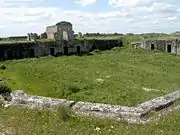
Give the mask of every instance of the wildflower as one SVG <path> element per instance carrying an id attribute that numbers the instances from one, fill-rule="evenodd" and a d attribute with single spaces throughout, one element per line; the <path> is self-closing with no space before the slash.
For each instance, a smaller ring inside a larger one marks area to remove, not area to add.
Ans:
<path id="1" fill-rule="evenodd" d="M 10 104 L 5 104 L 4 107 L 6 108 L 10 106 Z"/>
<path id="2" fill-rule="evenodd" d="M 112 130 L 113 128 L 115 127 L 111 125 Z"/>
<path id="3" fill-rule="evenodd" d="M 101 129 L 98 127 L 96 127 L 95 130 L 96 132 L 101 133 Z"/>

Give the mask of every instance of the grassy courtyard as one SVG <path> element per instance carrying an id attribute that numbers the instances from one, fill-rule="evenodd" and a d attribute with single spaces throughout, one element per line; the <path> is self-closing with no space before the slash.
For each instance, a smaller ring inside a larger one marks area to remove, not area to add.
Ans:
<path id="1" fill-rule="evenodd" d="M 14 90 L 22 89 L 28 93 L 44 96 L 69 99 L 77 101 L 85 101 L 106 103 L 124 105 L 128 105 L 130 106 L 153 98 L 175 90 L 180 88 L 180 56 L 159 52 L 151 52 L 125 47 L 123 48 L 117 48 L 113 50 L 96 53 L 90 56 L 73 56 L 51 57 L 36 58 L 30 59 L 16 60 L 1 62 L 0 63 L 7 67 L 5 70 L 0 70 L 0 77 L 4 78 L 6 84 Z"/>

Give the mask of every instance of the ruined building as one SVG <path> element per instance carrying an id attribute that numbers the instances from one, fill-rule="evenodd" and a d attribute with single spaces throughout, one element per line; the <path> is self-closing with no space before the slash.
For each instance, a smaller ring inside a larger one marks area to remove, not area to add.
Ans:
<path id="1" fill-rule="evenodd" d="M 120 40 L 78 40 L 74 39 L 74 33 L 72 25 L 70 22 L 62 21 L 53 26 L 48 26 L 45 33 L 43 33 L 40 37 L 36 35 L 38 34 L 32 33 L 28 33 L 28 34 L 27 38 L 28 42 L 17 42 L 11 43 L 13 42 L 5 43 L 1 43 L 0 46 L 0 58 L 1 60 L 12 59 L 16 59 L 32 57 L 36 57 L 52 55 L 52 56 L 67 55 L 81 53 L 86 53 L 91 51 L 95 49 L 106 50 L 106 49 L 110 49 L 117 46 L 122 46 L 122 41 Z M 41 37 L 46 38 L 47 36 L 47 39 L 52 39 L 52 42 L 51 40 L 46 42 L 37 41 L 36 39 Z"/>
<path id="2" fill-rule="evenodd" d="M 180 52 L 180 39 L 159 39 L 155 40 L 146 40 L 141 43 L 140 47 L 145 49 L 152 50 L 158 50 L 170 53 L 175 53 L 179 54 Z"/>
<path id="3" fill-rule="evenodd" d="M 57 41 L 61 41 L 64 40 L 72 42 L 74 41 L 74 32 L 72 26 L 73 25 L 69 22 L 64 21 L 57 23 L 58 24 L 52 26 L 48 26 L 46 29 L 47 37 L 49 39 L 53 39 Z"/>

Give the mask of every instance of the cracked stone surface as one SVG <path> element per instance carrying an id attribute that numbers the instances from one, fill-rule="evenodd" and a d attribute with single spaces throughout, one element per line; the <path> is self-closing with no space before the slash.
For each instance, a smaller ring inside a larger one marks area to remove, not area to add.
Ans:
<path id="1" fill-rule="evenodd" d="M 16 91 L 12 93 L 11 94 L 12 99 L 11 104 L 17 105 L 19 104 L 23 104 L 32 108 L 49 108 L 66 107 L 70 107 L 73 103 L 74 105 L 74 101 L 70 101 L 63 99 L 59 99 L 47 97 L 37 96 L 29 95 L 20 90 L 19 90 L 17 91 Z"/>
<path id="2" fill-rule="evenodd" d="M 147 112 L 155 109 L 162 106 L 165 106 L 175 101 L 175 100 L 179 100 L 180 98 L 180 90 L 178 91 L 176 91 L 161 97 L 156 98 L 146 102 L 142 103 L 136 106 L 142 108 L 143 108 L 145 112 Z"/>
<path id="3" fill-rule="evenodd" d="M 180 99 L 180 91 L 176 91 L 166 95 L 151 100 L 137 105 L 133 107 L 114 105 L 97 103 L 83 102 L 79 102 L 71 101 L 63 99 L 59 99 L 39 96 L 29 95 L 25 93 L 21 90 L 19 90 L 11 93 L 12 101 L 11 99 L 10 105 L 21 105 L 22 107 L 35 108 L 42 109 L 40 108 L 55 109 L 59 107 L 70 107 L 76 114 L 80 115 L 93 116 L 101 118 L 107 117 L 110 118 L 114 118 L 118 120 L 123 120 L 129 123 L 146 123 L 144 122 L 149 120 L 143 120 L 144 116 L 148 114 L 150 111 L 155 110 L 160 107 L 159 111 L 170 106 L 174 103 L 173 102 Z"/>

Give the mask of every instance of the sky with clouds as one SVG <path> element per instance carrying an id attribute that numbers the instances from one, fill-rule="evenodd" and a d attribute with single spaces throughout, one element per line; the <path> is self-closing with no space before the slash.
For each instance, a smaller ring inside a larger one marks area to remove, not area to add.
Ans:
<path id="1" fill-rule="evenodd" d="M 29 32 L 35 32 L 39 34 L 45 32 L 46 26 L 53 25 L 61 21 L 70 21 L 73 25 L 75 32 L 76 33 L 80 32 L 84 33 L 88 32 L 119 33 L 136 33 L 159 32 L 166 32 L 168 33 L 180 30 L 180 0 L 0 0 L 0 36 L 10 36 L 25 35 Z"/>

